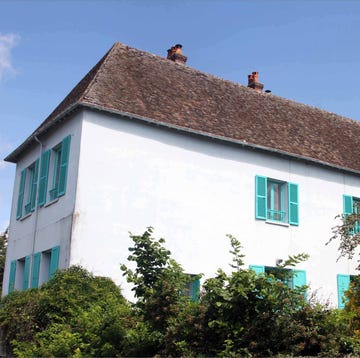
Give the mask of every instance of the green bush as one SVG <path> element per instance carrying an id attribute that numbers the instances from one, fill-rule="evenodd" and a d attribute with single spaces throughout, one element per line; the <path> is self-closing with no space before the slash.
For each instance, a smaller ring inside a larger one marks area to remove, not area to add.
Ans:
<path id="1" fill-rule="evenodd" d="M 135 323 L 130 315 L 130 309 L 119 288 L 109 279 L 101 277 L 95 277 L 80 267 L 71 267 L 70 269 L 57 272 L 53 279 L 38 289 L 27 290 L 23 292 L 14 292 L 3 299 L 0 309 L 0 326 L 4 333 L 5 344 L 8 351 L 24 357 L 35 356 L 48 357 L 53 356 L 110 356 L 121 355 L 125 346 L 124 339 L 128 329 Z"/>

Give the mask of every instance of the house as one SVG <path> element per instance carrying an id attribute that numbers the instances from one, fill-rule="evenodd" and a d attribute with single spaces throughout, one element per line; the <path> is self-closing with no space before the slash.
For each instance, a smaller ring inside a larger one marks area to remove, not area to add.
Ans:
<path id="1" fill-rule="evenodd" d="M 246 265 L 258 272 L 270 271 L 290 255 L 306 253 L 311 257 L 294 269 L 293 286 L 307 284 L 321 298 L 343 307 L 342 295 L 355 271 L 356 263 L 338 258 L 337 244 L 325 245 L 332 235 L 336 214 L 353 211 L 353 205 L 360 197 L 360 161 L 354 149 L 360 138 L 360 124 L 353 120 L 264 92 L 256 71 L 248 77 L 248 87 L 218 78 L 188 67 L 180 45 L 170 48 L 166 59 L 121 44 L 116 42 L 109 51 L 28 138 L 4 159 L 16 164 L 16 170 L 3 294 L 41 285 L 58 270 L 78 263 L 96 274 L 110 276 L 123 287 L 125 295 L 130 296 L 130 290 L 118 266 L 126 261 L 131 243 L 129 231 L 140 234 L 149 226 L 153 226 L 157 237 L 164 237 L 174 257 L 189 274 L 203 273 L 207 277 L 213 276 L 219 267 L 227 270 L 230 261 L 228 233 L 236 236 L 242 244 Z"/>

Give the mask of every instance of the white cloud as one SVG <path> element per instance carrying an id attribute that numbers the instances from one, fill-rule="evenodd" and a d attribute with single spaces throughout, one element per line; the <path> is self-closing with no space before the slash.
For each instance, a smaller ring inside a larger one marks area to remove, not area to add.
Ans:
<path id="1" fill-rule="evenodd" d="M 20 38 L 18 35 L 10 33 L 8 34 L 4 34 L 0 33 L 0 80 L 2 80 L 6 74 L 15 74 L 16 72 L 12 64 L 11 59 L 11 51 L 13 47 L 17 44 Z"/>

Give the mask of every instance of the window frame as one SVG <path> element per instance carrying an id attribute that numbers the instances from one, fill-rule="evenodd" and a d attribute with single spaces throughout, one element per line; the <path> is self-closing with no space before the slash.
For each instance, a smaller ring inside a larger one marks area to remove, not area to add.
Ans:
<path id="1" fill-rule="evenodd" d="M 295 226 L 299 226 L 299 193 L 298 184 L 258 175 L 255 175 L 255 219 L 260 220 L 264 220 L 265 222 L 283 224 Z M 275 186 L 278 186 L 279 195 L 278 200 L 278 209 L 276 209 L 275 200 Z"/>
<path id="2" fill-rule="evenodd" d="M 35 210 L 35 206 L 37 194 L 38 179 L 38 175 L 39 159 L 36 159 L 31 165 L 27 167 L 27 175 L 26 175 L 28 179 L 27 183 L 25 183 L 25 189 L 27 197 L 27 201 L 25 205 L 24 204 L 24 209 L 25 215 L 29 214 Z"/>

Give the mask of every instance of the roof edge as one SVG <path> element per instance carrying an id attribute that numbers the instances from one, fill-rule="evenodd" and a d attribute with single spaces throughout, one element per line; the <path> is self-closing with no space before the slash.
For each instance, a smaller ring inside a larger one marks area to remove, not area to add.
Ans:
<path id="1" fill-rule="evenodd" d="M 67 108 L 67 109 L 60 113 L 50 121 L 35 130 L 27 139 L 8 155 L 4 159 L 4 161 L 13 163 L 17 163 L 17 159 L 22 152 L 27 148 L 33 144 L 36 140 L 35 138 L 42 135 L 59 122 L 61 122 L 67 116 L 81 106 L 80 102 L 76 102 Z"/>
<path id="2" fill-rule="evenodd" d="M 203 131 L 194 130 L 189 128 L 179 126 L 155 120 L 134 114 L 84 102 L 76 102 L 62 112 L 60 113 L 44 126 L 40 127 L 35 131 L 19 146 L 12 152 L 4 158 L 4 161 L 13 163 L 17 163 L 17 159 L 22 151 L 29 147 L 36 141 L 36 137 L 41 135 L 48 131 L 52 127 L 63 120 L 71 113 L 81 108 L 86 108 L 92 110 L 96 110 L 134 119 L 150 124 L 164 127 L 169 129 L 191 134 L 233 144 L 252 149 L 273 153 L 277 155 L 283 156 L 323 166 L 345 172 L 351 173 L 356 175 L 360 175 L 360 172 L 349 168 L 330 164 L 326 162 L 276 149 L 258 145 L 244 141 L 233 139 L 223 136 L 213 135 Z"/>

